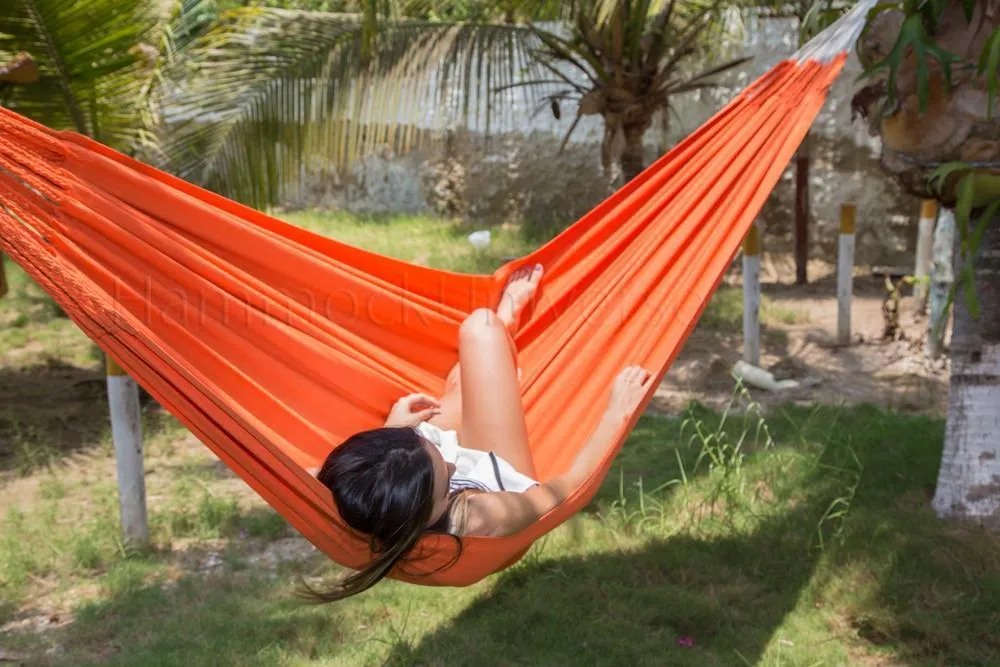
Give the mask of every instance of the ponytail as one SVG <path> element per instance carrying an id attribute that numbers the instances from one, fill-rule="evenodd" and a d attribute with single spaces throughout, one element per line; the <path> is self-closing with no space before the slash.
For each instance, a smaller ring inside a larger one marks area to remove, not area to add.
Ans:
<path id="1" fill-rule="evenodd" d="M 325 588 L 314 588 L 302 580 L 297 593 L 300 598 L 316 604 L 335 602 L 365 591 L 386 577 L 413 549 L 427 528 L 434 506 L 434 475 L 433 464 L 420 436 L 411 428 L 381 428 L 356 434 L 330 453 L 317 477 L 332 491 L 340 515 L 351 528 L 370 536 L 369 548 L 373 558 L 364 568 Z"/>

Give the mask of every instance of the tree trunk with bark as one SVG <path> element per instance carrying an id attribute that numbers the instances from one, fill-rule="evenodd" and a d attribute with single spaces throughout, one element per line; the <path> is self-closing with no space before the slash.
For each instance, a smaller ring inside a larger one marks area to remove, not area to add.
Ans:
<path id="1" fill-rule="evenodd" d="M 969 170 L 952 172 L 937 188 L 930 185 L 939 165 L 954 162 L 966 163 L 979 174 L 998 176 L 1000 172 L 1000 115 L 991 110 L 987 78 L 978 65 L 988 41 L 1000 25 L 1000 15 L 992 3 L 973 2 L 971 18 L 966 15 L 966 6 L 954 0 L 941 9 L 932 37 L 938 47 L 958 58 L 946 77 L 936 60 L 926 59 L 927 70 L 919 73 L 912 53 L 905 56 L 892 83 L 884 70 L 858 91 L 851 103 L 854 111 L 868 120 L 870 129 L 882 138 L 882 167 L 915 196 L 937 198 L 948 208 L 956 205 L 958 180 Z M 933 505 L 938 514 L 1000 524 L 1000 217 L 990 221 L 976 258 L 974 287 L 979 303 L 979 318 L 972 317 L 960 267 L 955 267 L 956 278 L 951 348 L 952 370 L 944 451 Z M 862 66 L 869 68 L 891 53 L 907 16 L 896 8 L 874 14 L 856 46 Z M 889 83 L 894 85 L 895 103 L 887 104 Z"/>
<path id="2" fill-rule="evenodd" d="M 940 516 L 970 518 L 1000 526 L 1000 217 L 991 222 L 984 236 L 974 265 L 976 289 L 980 308 L 979 319 L 974 318 L 960 285 L 955 297 L 954 318 L 951 346 L 951 379 L 945 445 L 933 507 Z M 961 276 L 957 249 L 961 242 L 956 240 L 956 273 Z"/>
<path id="3" fill-rule="evenodd" d="M 624 128 L 625 144 L 620 160 L 623 176 L 626 183 L 630 181 L 642 172 L 645 168 L 645 155 L 643 138 L 648 122 L 644 128 L 635 128 L 627 126 Z"/>

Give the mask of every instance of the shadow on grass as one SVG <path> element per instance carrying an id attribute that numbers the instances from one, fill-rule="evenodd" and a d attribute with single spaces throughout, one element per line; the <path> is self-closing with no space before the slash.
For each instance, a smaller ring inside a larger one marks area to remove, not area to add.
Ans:
<path id="1" fill-rule="evenodd" d="M 927 505 L 935 482 L 943 432 L 941 421 L 886 413 L 870 406 L 855 408 L 791 408 L 771 413 L 768 424 L 776 446 L 747 446 L 737 474 L 727 479 L 745 484 L 732 499 L 708 507 L 709 491 L 725 472 L 698 463 L 699 446 L 678 435 L 679 420 L 644 417 L 619 458 L 622 483 L 614 472 L 589 511 L 602 517 L 591 544 L 578 542 L 568 556 L 543 548 L 480 588 L 485 591 L 464 608 L 462 593 L 386 585 L 338 608 L 310 608 L 289 597 L 290 577 L 264 577 L 267 567 L 247 561 L 220 577 L 188 576 L 175 583 L 151 585 L 143 572 L 115 576 L 104 602 L 84 606 L 63 636 L 68 643 L 107 651 L 91 658 L 94 663 L 115 665 L 280 664 L 367 664 L 373 661 L 399 665 L 523 664 L 540 665 L 720 665 L 859 664 L 879 655 L 892 665 L 988 665 L 1000 657 L 1000 540 L 979 530 L 936 521 Z M 658 528 L 615 517 L 614 501 L 636 504 L 635 481 L 641 478 L 648 488 L 677 477 L 683 467 L 690 486 L 673 485 L 660 495 L 669 522 Z M 376 650 L 357 648 L 359 628 L 384 622 L 396 610 L 415 605 L 418 614 L 440 615 L 429 634 L 386 634 L 388 645 Z M 736 435 L 745 427 L 739 419 L 718 430 L 719 417 L 696 407 L 692 414 L 709 429 Z M 351 610 L 356 604 L 370 609 L 362 620 Z M 444 614 L 434 607 L 449 599 L 455 601 Z"/>
<path id="2" fill-rule="evenodd" d="M 84 449 L 96 446 L 110 437 L 110 426 L 105 374 L 102 369 L 81 367 L 50 357 L 43 363 L 30 366 L 0 367 L 0 472 L 10 471 L 23 475 L 51 465 L 63 457 Z M 157 433 L 159 421 L 167 421 L 166 415 L 159 413 L 144 425 L 144 437 Z M 140 404 L 147 407 L 153 400 L 140 388 Z"/>
<path id="3" fill-rule="evenodd" d="M 390 663 L 458 665 L 489 663 L 492 655 L 505 664 L 560 665 L 741 665 L 741 656 L 754 665 L 776 629 L 796 605 L 800 592 L 811 576 L 813 559 L 801 553 L 792 556 L 782 542 L 784 529 L 777 524 L 764 528 L 748 541 L 741 538 L 704 540 L 686 536 L 653 542 L 634 553 L 608 553 L 552 560 L 521 566 L 500 578 L 492 595 L 472 605 L 444 628 L 412 647 L 399 646 Z"/>
<path id="4" fill-rule="evenodd" d="M 23 473 L 47 465 L 57 458 L 98 442 L 103 432 L 108 429 L 108 411 L 104 376 L 99 370 L 82 368 L 50 358 L 47 363 L 32 366 L 0 368 L 0 470 L 13 470 Z"/>
<path id="5" fill-rule="evenodd" d="M 761 502 L 706 520 L 665 539 L 653 537 L 640 547 L 564 558 L 540 556 L 523 563 L 500 576 L 492 594 L 475 602 L 450 623 L 414 645 L 397 645 L 392 664 L 468 664 L 495 661 L 507 664 L 706 665 L 806 664 L 857 664 L 870 656 L 886 655 L 892 664 L 986 665 L 1000 660 L 1000 578 L 999 539 L 978 529 L 940 523 L 927 508 L 936 477 L 943 432 L 941 421 L 888 414 L 870 406 L 847 409 L 788 409 L 783 416 L 772 415 L 771 431 L 779 446 L 763 455 L 768 465 L 745 476 Z M 637 440 L 630 441 L 620 459 L 627 470 L 650 470 L 650 450 L 644 450 L 641 422 Z M 670 457 L 661 457 L 661 481 L 678 471 Z M 679 458 L 691 470 L 691 451 Z M 696 503 L 682 511 L 704 512 Z"/>

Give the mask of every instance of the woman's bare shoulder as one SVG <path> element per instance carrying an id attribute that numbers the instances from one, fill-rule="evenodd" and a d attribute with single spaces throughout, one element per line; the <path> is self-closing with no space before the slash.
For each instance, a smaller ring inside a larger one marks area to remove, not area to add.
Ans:
<path id="1" fill-rule="evenodd" d="M 465 501 L 467 506 L 464 513 L 464 525 L 461 534 L 468 536 L 483 536 L 502 537 L 515 534 L 530 525 L 551 508 L 550 503 L 538 486 L 522 493 L 508 492 L 493 492 L 470 495 Z"/>

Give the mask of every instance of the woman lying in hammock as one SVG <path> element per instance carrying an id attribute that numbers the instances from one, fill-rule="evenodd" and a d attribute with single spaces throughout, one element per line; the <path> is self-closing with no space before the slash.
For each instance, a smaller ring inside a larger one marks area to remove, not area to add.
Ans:
<path id="1" fill-rule="evenodd" d="M 424 531 L 446 532 L 458 536 L 507 536 L 518 532 L 561 503 L 594 472 L 607 450 L 616 444 L 615 437 L 647 392 L 652 374 L 636 366 L 626 367 L 615 379 L 604 415 L 591 437 L 566 473 L 542 483 L 535 482 L 513 346 L 508 330 L 516 328 L 519 314 L 534 296 L 543 271 L 541 265 L 516 271 L 506 286 L 496 313 L 487 309 L 476 310 L 462 323 L 459 334 L 459 363 L 449 372 L 444 395 L 438 400 L 419 393 L 402 397 L 393 407 L 383 427 L 353 435 L 330 453 L 317 476 L 332 492 L 342 518 L 351 528 L 372 537 L 374 559 L 367 568 L 350 576 L 328 591 L 309 591 L 308 596 L 318 602 L 332 602 L 359 593 L 380 581 L 412 549 Z"/>

